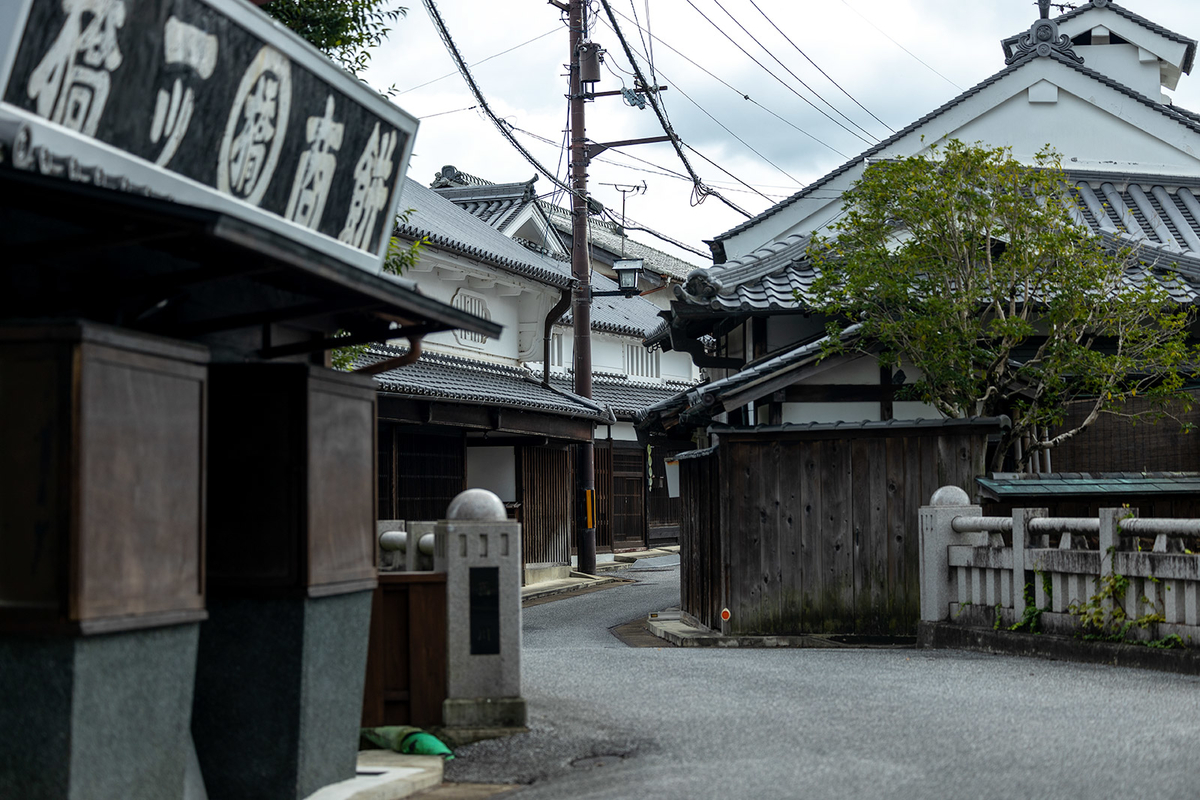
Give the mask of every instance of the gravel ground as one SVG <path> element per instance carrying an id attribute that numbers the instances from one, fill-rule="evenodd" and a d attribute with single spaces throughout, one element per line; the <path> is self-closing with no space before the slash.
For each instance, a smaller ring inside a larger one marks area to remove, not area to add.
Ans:
<path id="1" fill-rule="evenodd" d="M 525 609 L 523 667 L 531 733 L 461 748 L 447 767 L 446 780 L 525 784 L 520 798 L 625 798 L 651 793 L 654 798 L 924 798 L 928 797 L 1193 798 L 1200 796 L 1200 679 L 1099 666 L 940 651 L 894 650 L 739 650 L 625 647 L 607 629 L 653 611 L 679 605 L 677 557 L 644 560 L 626 573 L 639 583 Z M 601 756 L 598 766 L 573 766 L 571 762 Z"/>

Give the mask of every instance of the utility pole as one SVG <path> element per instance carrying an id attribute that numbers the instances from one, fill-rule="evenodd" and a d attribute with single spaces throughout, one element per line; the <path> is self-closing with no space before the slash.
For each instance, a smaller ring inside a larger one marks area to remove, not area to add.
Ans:
<path id="1" fill-rule="evenodd" d="M 587 203 L 587 168 L 589 159 L 585 133 L 585 96 L 581 73 L 580 54 L 584 40 L 584 0 L 569 0 L 568 19 L 570 34 L 569 82 L 570 126 L 570 171 L 572 226 L 572 274 L 576 282 L 572 292 L 572 307 L 574 330 L 574 389 L 576 394 L 590 399 L 592 395 L 591 303 L 590 258 L 587 247 L 588 210 Z M 576 521 L 578 564 L 579 571 L 588 574 L 596 574 L 596 518 L 594 453 L 593 440 L 589 440 L 577 446 L 576 459 L 577 486 L 576 503 Z"/>
<path id="2" fill-rule="evenodd" d="M 583 76 L 581 57 L 586 48 L 595 57 L 597 46 L 586 41 L 586 0 L 548 0 L 549 4 L 567 13 L 570 34 L 569 73 L 570 176 L 572 227 L 572 273 L 575 284 L 572 291 L 572 309 L 574 329 L 574 392 L 583 397 L 592 399 L 591 305 L 593 294 L 590 277 L 590 257 L 587 240 L 589 207 L 587 185 L 587 168 L 591 158 L 611 147 L 670 141 L 672 137 L 666 135 L 601 143 L 588 143 L 585 134 L 585 102 L 599 96 L 637 96 L 646 91 L 664 91 L 666 86 L 648 88 L 639 86 L 634 92 L 621 91 L 593 92 L 594 82 L 585 89 L 584 83 L 599 80 L 599 62 L 594 62 L 589 70 L 593 75 Z M 596 521 L 598 512 L 595 495 L 594 449 L 592 439 L 576 447 L 576 518 L 578 570 L 588 574 L 596 574 Z M 628 296 L 626 292 L 604 293 Z"/>

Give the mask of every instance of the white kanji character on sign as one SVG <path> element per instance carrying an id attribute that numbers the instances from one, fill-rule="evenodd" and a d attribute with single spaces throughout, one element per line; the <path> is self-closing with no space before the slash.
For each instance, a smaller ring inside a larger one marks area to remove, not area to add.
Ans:
<path id="1" fill-rule="evenodd" d="M 170 92 L 160 87 L 150 131 L 151 142 L 156 144 L 165 136 L 166 140 L 156 162 L 160 166 L 165 166 L 174 155 L 188 129 L 194 109 L 195 94 L 191 86 L 184 87 L 184 77 L 177 77 Z M 218 38 L 173 16 L 166 21 L 164 28 L 165 62 L 171 67 L 180 66 L 189 68 L 202 80 L 207 80 L 214 72 L 218 50 Z"/>
<path id="2" fill-rule="evenodd" d="M 333 96 L 327 96 L 324 117 L 308 117 L 306 124 L 306 137 L 309 148 L 301 155 L 284 217 L 315 230 L 319 225 L 337 164 L 335 153 L 342 145 L 345 124 L 335 122 L 333 118 L 335 104 Z"/>
<path id="3" fill-rule="evenodd" d="M 260 204 L 272 177 L 285 139 L 291 96 L 290 61 L 278 51 L 270 47 L 263 47 L 249 66 L 239 85 L 218 154 L 217 188 L 255 205 Z"/>
<path id="4" fill-rule="evenodd" d="M 121 65 L 122 58 L 117 39 L 117 30 L 125 24 L 126 10 L 123 0 L 62 0 L 62 8 L 67 17 L 54 42 L 31 74 L 27 87 L 28 96 L 36 101 L 36 113 L 43 117 L 89 136 L 95 135 L 111 86 L 111 73 Z"/>
<path id="5" fill-rule="evenodd" d="M 377 122 L 354 172 L 355 185 L 347 219 L 338 239 L 360 249 L 368 249 L 368 238 L 374 229 L 377 216 L 386 206 L 388 199 L 388 188 L 387 183 L 392 171 L 392 158 L 398 139 L 398 133 L 394 131 L 380 136 L 380 124 Z"/>

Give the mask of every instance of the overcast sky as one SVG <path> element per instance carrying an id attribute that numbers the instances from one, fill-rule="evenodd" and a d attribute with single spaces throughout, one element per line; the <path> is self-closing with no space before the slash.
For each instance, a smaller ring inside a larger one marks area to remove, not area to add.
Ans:
<path id="1" fill-rule="evenodd" d="M 643 59 L 649 43 L 668 116 L 679 137 L 697 152 L 685 151 L 702 180 L 749 213 L 758 213 L 897 130 L 1003 68 L 1002 39 L 1026 30 L 1039 14 L 1032 0 L 609 0 L 625 37 Z M 565 178 L 567 28 L 559 11 L 544 0 L 441 0 L 437 7 L 492 110 L 517 129 L 516 137 L 543 165 Z M 402 0 L 410 9 L 375 55 L 366 79 L 377 88 L 396 87 L 394 102 L 421 120 L 408 177 L 428 185 L 444 164 L 497 183 L 528 180 L 536 172 L 481 114 L 420 1 Z M 627 198 L 627 217 L 706 251 L 703 243 L 746 219 L 713 196 L 693 208 L 691 182 L 664 174 L 685 172 L 669 143 L 612 149 L 593 161 L 588 175 L 591 194 L 619 215 L 622 195 L 610 184 L 647 186 L 646 193 Z M 637 110 L 617 98 L 600 98 L 587 105 L 586 134 L 599 142 L 662 135 L 652 109 Z M 1200 38 L 1200 4 L 1195 0 L 1123 0 L 1124 6 L 1186 36 Z M 593 0 L 591 39 L 608 51 L 599 92 L 633 85 L 628 63 L 598 1 Z M 1179 106 L 1200 111 L 1200 77 L 1184 76 L 1172 98 Z M 566 204 L 544 176 L 535 185 L 540 194 Z"/>

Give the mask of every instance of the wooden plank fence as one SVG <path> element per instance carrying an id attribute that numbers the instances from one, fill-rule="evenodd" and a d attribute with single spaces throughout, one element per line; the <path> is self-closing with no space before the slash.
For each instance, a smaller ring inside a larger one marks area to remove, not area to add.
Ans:
<path id="1" fill-rule="evenodd" d="M 949 483 L 970 490 L 984 464 L 988 433 L 1000 432 L 1000 420 L 984 419 L 938 422 L 816 425 L 720 430 L 718 447 L 680 460 L 682 506 L 681 551 L 682 609 L 702 624 L 728 633 L 779 635 L 826 633 L 895 636 L 915 636 L 920 614 L 918 515 L 922 502 L 938 487 Z M 720 611 L 728 607 L 731 619 L 722 625 Z"/>

